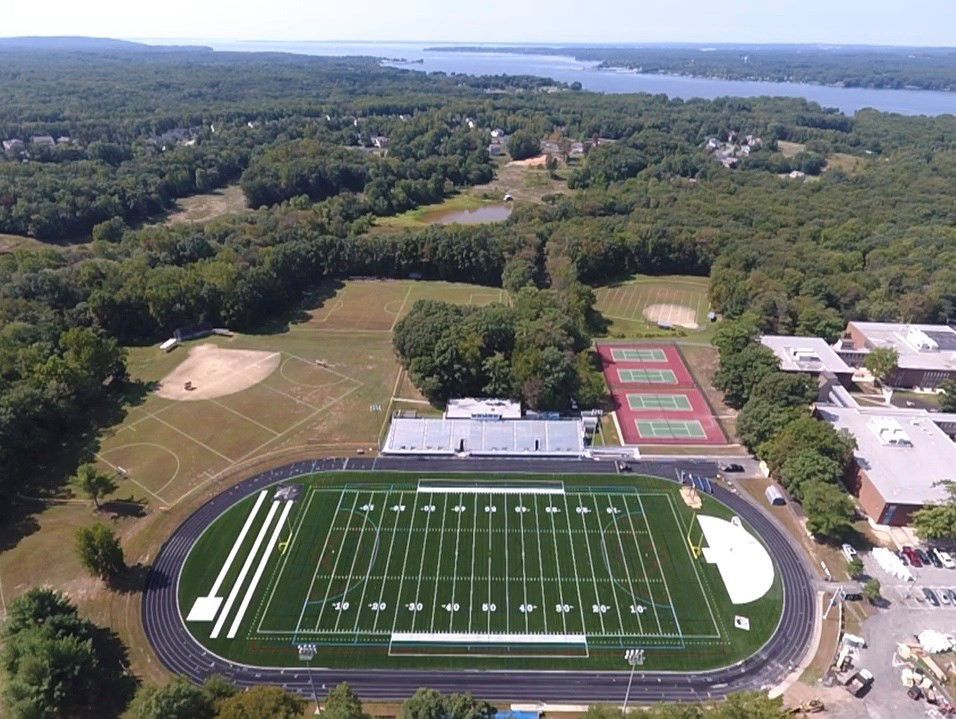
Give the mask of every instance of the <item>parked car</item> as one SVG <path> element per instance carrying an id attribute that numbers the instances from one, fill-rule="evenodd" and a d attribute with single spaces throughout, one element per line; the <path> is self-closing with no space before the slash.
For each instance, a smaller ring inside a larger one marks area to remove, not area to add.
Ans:
<path id="1" fill-rule="evenodd" d="M 939 568 L 943 568 L 943 564 L 942 562 L 932 549 L 926 552 L 928 560 L 934 567 Z"/>
<path id="2" fill-rule="evenodd" d="M 941 589 L 940 592 L 943 593 L 943 592 L 947 593 L 953 605 L 956 605 L 956 592 L 952 589 Z"/>
<path id="3" fill-rule="evenodd" d="M 849 544 L 843 544 L 841 548 L 842 552 L 847 560 L 849 562 L 856 558 L 858 554 L 854 547 Z"/>
<path id="4" fill-rule="evenodd" d="M 917 553 L 912 547 L 908 546 L 904 546 L 902 550 L 909 560 L 912 566 L 918 568 L 923 566 L 923 563 L 919 557 Z"/>
<path id="5" fill-rule="evenodd" d="M 940 602 L 941 600 L 942 605 L 947 606 L 951 604 L 951 599 L 949 595 L 949 591 L 946 589 L 939 589 L 938 591 Z"/>
<path id="6" fill-rule="evenodd" d="M 940 607 L 940 602 L 936 594 L 931 589 L 927 588 L 923 588 L 923 594 L 926 599 L 932 606 L 936 607 Z"/>
<path id="7" fill-rule="evenodd" d="M 920 548 L 914 548 L 914 551 L 919 558 L 923 565 L 929 565 L 931 564 L 929 556 L 925 551 Z"/>
<path id="8" fill-rule="evenodd" d="M 726 472 L 741 472 L 745 471 L 744 467 L 737 463 L 731 463 L 722 466 L 721 469 Z"/>
<path id="9" fill-rule="evenodd" d="M 934 555 L 938 558 L 944 567 L 951 569 L 956 568 L 956 562 L 950 553 L 937 548 L 932 550 Z"/>
<path id="10" fill-rule="evenodd" d="M 904 566 L 910 566 L 910 561 L 905 552 L 899 551 L 897 555 L 901 561 Z"/>

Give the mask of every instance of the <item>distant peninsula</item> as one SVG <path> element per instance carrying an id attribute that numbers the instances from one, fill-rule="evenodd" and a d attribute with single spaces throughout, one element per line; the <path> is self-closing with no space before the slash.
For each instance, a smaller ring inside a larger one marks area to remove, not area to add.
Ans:
<path id="1" fill-rule="evenodd" d="M 22 36 L 0 38 L 0 51 L 45 51 L 68 52 L 146 52 L 157 53 L 209 51 L 213 49 L 205 46 L 167 45 L 152 45 L 144 43 L 116 39 L 75 36 Z"/>
<path id="2" fill-rule="evenodd" d="M 603 69 L 624 70 L 648 74 L 691 76 L 730 80 L 812 83 L 847 87 L 949 91 L 956 91 L 956 48 L 795 45 L 718 45 L 598 46 L 574 45 L 485 45 L 428 47 L 427 51 L 458 52 L 490 52 L 571 56 L 578 60 L 593 62 Z"/>

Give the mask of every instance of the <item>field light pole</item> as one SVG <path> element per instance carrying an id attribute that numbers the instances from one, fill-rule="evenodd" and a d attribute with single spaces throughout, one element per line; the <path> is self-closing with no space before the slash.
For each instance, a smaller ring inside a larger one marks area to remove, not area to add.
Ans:
<path id="1" fill-rule="evenodd" d="M 644 649 L 634 649 L 626 651 L 625 656 L 626 661 L 631 665 L 631 670 L 623 706 L 622 713 L 626 714 L 632 685 L 633 677 L 637 666 L 644 665 Z"/>

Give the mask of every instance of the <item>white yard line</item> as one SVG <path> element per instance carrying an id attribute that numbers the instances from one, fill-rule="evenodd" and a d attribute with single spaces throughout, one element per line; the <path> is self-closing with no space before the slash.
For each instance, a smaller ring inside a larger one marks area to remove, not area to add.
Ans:
<path id="1" fill-rule="evenodd" d="M 412 502 L 412 516 L 407 539 L 399 582 L 399 587 L 395 597 L 395 610 L 392 624 L 391 633 L 394 634 L 397 623 L 397 619 L 401 604 L 401 597 L 404 584 L 410 547 L 413 536 L 416 513 L 419 494 L 414 492 Z M 422 575 L 420 571 L 419 577 Z"/>
<path id="2" fill-rule="evenodd" d="M 581 613 L 581 631 L 587 634 L 587 621 L 584 616 L 584 601 L 581 597 L 581 578 L 578 574 L 578 560 L 574 552 L 574 531 L 571 527 L 571 513 L 568 506 L 568 495 L 564 495 L 564 515 L 568 521 L 568 542 L 571 546 L 571 565 L 574 569 L 574 585 L 578 592 L 578 608 Z M 581 517 L 583 521 L 584 516 L 582 513 Z"/>
<path id="3" fill-rule="evenodd" d="M 390 332 L 394 332 L 395 327 L 402 317 L 402 313 L 413 288 L 414 284 L 409 284 L 409 285 L 400 307 L 394 318 L 393 322 L 389 330 Z"/>
<path id="4" fill-rule="evenodd" d="M 395 511 L 395 522 L 393 527 L 385 566 L 383 570 L 382 581 L 377 601 L 380 606 L 383 601 L 385 589 L 388 579 L 388 573 L 391 563 L 395 543 L 395 539 L 398 534 L 398 523 L 402 515 L 402 511 Z M 382 612 L 381 609 L 375 613 L 372 630 L 373 634 L 376 631 L 379 618 Z M 396 506 L 401 506 L 404 499 L 404 493 L 400 491 Z M 395 596 L 394 600 L 397 605 L 399 601 L 399 597 Z M 409 542 L 411 538 L 411 532 L 409 532 Z"/>
<path id="5" fill-rule="evenodd" d="M 614 602 L 614 606 L 619 619 L 619 626 L 622 634 L 625 632 L 625 627 L 618 597 L 616 585 L 613 580 L 613 576 L 610 571 L 610 567 L 608 567 L 609 577 L 612 581 L 608 584 L 611 591 Z M 595 511 L 599 513 L 600 509 L 598 503 L 597 496 L 592 493 L 591 497 L 595 507 Z M 606 546 L 604 543 L 604 534 L 602 529 L 599 538 L 606 552 Z M 610 495 L 605 495 L 610 507 Z M 588 540 L 590 552 L 590 541 L 586 534 L 585 539 Z M 598 523 L 599 528 L 604 527 L 600 521 Z"/>
<path id="6" fill-rule="evenodd" d="M 542 610 L 544 618 L 544 629 L 546 634 L 548 631 L 547 617 L 548 611 L 547 600 L 547 596 L 545 592 L 543 562 L 540 536 L 541 530 L 539 519 L 539 511 L 537 501 L 534 501 L 535 523 L 535 536 L 538 550 L 539 568 L 539 579 L 541 587 L 542 605 Z"/>
<path id="7" fill-rule="evenodd" d="M 152 415 L 154 419 L 202 447 L 230 463 L 233 464 L 237 461 L 220 452 L 172 424 L 155 415 Z"/>
<path id="8" fill-rule="evenodd" d="M 678 620 L 669 587 L 660 559 L 654 538 L 652 529 L 646 519 L 646 512 L 641 498 L 638 494 L 638 499 L 642 515 L 645 519 L 645 525 L 647 526 L 649 537 L 650 537 L 658 569 L 664 582 L 665 589 L 678 634 L 683 638 L 683 633 L 680 628 L 680 624 Z"/>
<path id="9" fill-rule="evenodd" d="M 251 418 L 244 414 L 213 398 L 209 399 L 214 404 L 246 421 L 251 423 L 268 432 L 274 435 L 278 435 L 279 432 Z"/>
<path id="10" fill-rule="evenodd" d="M 700 588 L 708 607 L 714 628 L 715 633 L 720 634 L 720 630 L 717 619 L 710 601 L 710 592 L 705 590 L 698 568 L 698 562 L 694 559 L 686 542 L 683 542 L 685 550 L 693 568 Z M 685 536 L 685 526 L 677 514 L 674 504 L 668 495 L 667 500 L 678 527 L 684 537 Z M 689 526 L 686 530 L 689 532 Z"/>
<path id="11" fill-rule="evenodd" d="M 338 572 L 339 565 L 343 552 L 338 550 L 327 584 L 318 618 L 314 626 L 314 631 L 318 632 L 323 617 L 327 606 L 333 583 Z M 360 494 L 355 490 L 353 504 L 349 512 L 347 521 L 343 532 L 342 547 L 348 541 L 352 520 L 356 514 L 355 510 Z"/>
<path id="12" fill-rule="evenodd" d="M 524 512 L 519 512 L 519 537 L 521 548 L 521 563 L 523 600 L 526 606 L 526 611 L 524 612 L 525 628 L 525 634 L 530 632 L 529 622 L 530 618 L 527 610 L 528 600 L 527 586 L 526 553 L 524 538 L 524 521 L 523 523 Z M 524 501 L 520 499 L 521 505 L 520 506 L 524 507 Z"/>
<path id="13" fill-rule="evenodd" d="M 458 511 L 458 521 L 455 534 L 454 566 L 452 578 L 451 603 L 454 604 L 455 600 L 457 584 L 457 572 L 460 542 L 461 524 L 461 516 L 464 512 Z M 449 612 L 449 631 L 453 631 L 454 621 L 454 612 Z M 459 495 L 459 506 L 463 506 L 463 495 Z"/>
<path id="14" fill-rule="evenodd" d="M 227 633 L 227 639 L 234 639 L 263 574 L 283 528 L 284 523 L 293 505 L 293 501 L 286 501 L 265 550 L 262 554 L 256 570 L 248 586 L 239 608 Z"/>
<path id="15" fill-rule="evenodd" d="M 340 509 L 347 490 L 343 489 L 340 493 L 338 502 L 332 516 L 324 543 L 318 559 L 315 568 L 308 590 L 304 598 L 294 635 L 298 634 L 301 628 L 301 623 L 308 605 L 316 579 L 318 575 L 328 544 L 331 535 L 335 525 L 337 516 Z"/>
<path id="16" fill-rule="evenodd" d="M 284 551 L 284 556 L 277 575 L 272 585 L 268 599 L 261 612 L 261 616 L 257 630 L 261 630 L 262 624 L 268 614 L 276 589 L 281 583 L 291 552 L 299 533 L 307 518 L 312 501 L 316 493 L 314 489 L 310 488 L 308 500 L 306 502 L 304 508 L 300 514 L 298 523 L 293 531 L 292 535 L 289 542 Z"/>
<path id="17" fill-rule="evenodd" d="M 210 639 L 216 639 L 220 634 L 229 613 L 239 593 L 264 538 L 280 504 L 273 501 L 270 509 L 257 535 L 253 545 L 227 598 L 225 604 L 220 611 L 219 615 L 210 635 Z"/>
<path id="18" fill-rule="evenodd" d="M 436 575 L 440 575 L 440 569 L 441 565 L 446 522 L 448 509 L 447 494 L 443 496 L 444 501 L 441 512 L 442 516 L 438 554 L 436 565 Z M 434 631 L 435 625 L 435 613 L 438 599 L 437 596 L 440 581 L 435 581 L 433 592 L 433 599 L 430 618 L 429 631 Z"/>
<path id="19" fill-rule="evenodd" d="M 563 574 L 561 567 L 560 556 L 556 538 L 557 532 L 553 511 L 548 513 L 552 528 L 551 536 L 554 548 L 557 574 L 559 579 L 558 584 L 559 600 L 563 606 L 565 604 Z M 567 633 L 567 623 L 566 614 L 562 611 L 561 613 L 563 633 Z M 548 501 L 550 507 L 555 508 L 549 496 Z"/>
<path id="20" fill-rule="evenodd" d="M 257 499 L 253 507 L 247 517 L 216 578 L 212 587 L 209 592 L 208 597 L 217 596 L 219 591 L 234 560 L 258 513 L 268 494 L 268 490 L 262 490 L 259 494 Z"/>
<path id="21" fill-rule="evenodd" d="M 506 633 L 511 633 L 510 622 L 510 560 L 508 548 L 509 545 L 508 540 L 509 535 L 508 530 L 508 517 L 507 494 L 502 497 L 504 504 L 504 530 L 505 552 L 505 572 L 504 576 L 505 596 Z"/>
<path id="22" fill-rule="evenodd" d="M 429 536 L 430 520 L 435 511 L 430 511 L 426 513 L 426 524 L 424 529 L 424 533 L 421 551 L 421 556 L 424 560 L 427 543 Z M 419 603 L 423 572 L 419 571 L 414 600 L 415 605 Z M 418 614 L 417 610 L 413 612 L 412 621 L 412 630 L 413 632 Z M 428 506 L 432 506 L 433 496 L 429 493 Z"/>
<path id="23" fill-rule="evenodd" d="M 621 558 L 624 565 L 632 602 L 638 603 L 636 592 L 631 577 L 629 566 L 628 558 L 625 552 L 619 524 L 615 514 L 613 520 L 615 533 L 621 554 Z M 640 633 L 644 634 L 640 613 L 635 614 L 637 619 Z M 621 499 L 625 506 L 624 512 L 629 518 L 629 514 L 627 509 L 626 500 L 623 495 L 620 495 Z M 610 555 L 608 558 L 609 571 L 611 568 Z M 622 623 L 622 631 L 625 630 Z"/>
<path id="24" fill-rule="evenodd" d="M 492 567 L 493 545 L 493 531 L 492 518 L 495 514 L 489 511 L 488 514 L 489 519 L 488 524 L 488 540 L 487 563 L 488 591 L 487 603 L 490 605 L 492 601 Z M 486 612 L 487 618 L 487 632 L 491 634 L 491 611 Z M 494 506 L 492 498 L 488 506 Z"/>
<path id="25" fill-rule="evenodd" d="M 468 632 L 471 633 L 474 613 L 474 605 L 475 566 L 476 550 L 478 506 L 478 495 L 473 495 L 474 500 L 473 515 L 474 513 L 472 534 L 470 543 L 471 545 L 471 574 L 469 586 L 469 611 Z"/>
<path id="26" fill-rule="evenodd" d="M 652 585 L 648 576 L 641 546 L 638 537 L 639 535 L 635 527 L 629 507 L 628 507 L 626 498 L 624 498 L 624 502 L 632 532 L 632 538 L 635 544 L 636 553 L 639 558 L 651 606 L 658 628 L 658 635 L 663 632 L 658 612 L 657 603 L 653 593 Z"/>

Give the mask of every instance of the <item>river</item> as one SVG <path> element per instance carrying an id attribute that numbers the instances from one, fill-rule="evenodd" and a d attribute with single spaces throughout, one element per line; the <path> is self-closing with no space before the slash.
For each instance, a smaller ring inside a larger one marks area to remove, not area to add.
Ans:
<path id="1" fill-rule="evenodd" d="M 609 93 L 633 93 L 644 92 L 688 99 L 697 97 L 709 99 L 725 96 L 749 97 L 761 95 L 803 97 L 827 107 L 834 107 L 849 115 L 865 107 L 907 115 L 927 115 L 956 114 L 956 93 L 918 90 L 848 88 L 802 83 L 739 81 L 694 77 L 648 74 L 617 70 L 598 69 L 596 63 L 577 60 L 571 57 L 513 53 L 424 51 L 435 44 L 406 43 L 280 42 L 250 42 L 191 39 L 187 42 L 210 46 L 217 50 L 240 51 L 266 51 L 328 56 L 361 55 L 424 61 L 420 64 L 403 63 L 396 66 L 419 71 L 493 75 L 504 74 L 545 76 L 567 83 L 579 81 L 586 90 Z"/>

